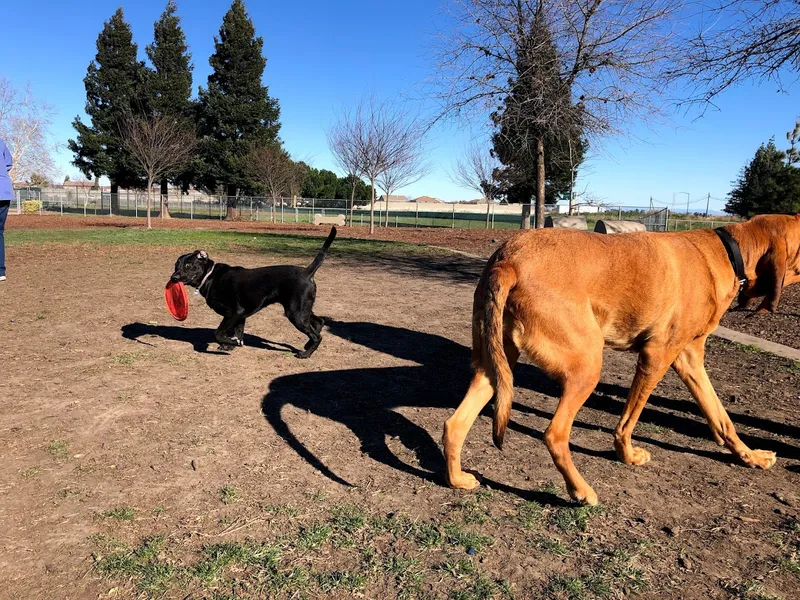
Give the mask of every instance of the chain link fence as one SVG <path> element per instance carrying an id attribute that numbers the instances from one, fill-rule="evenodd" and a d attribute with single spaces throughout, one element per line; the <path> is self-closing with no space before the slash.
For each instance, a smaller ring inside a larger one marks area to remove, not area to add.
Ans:
<path id="1" fill-rule="evenodd" d="M 211 196 L 194 192 L 186 194 L 173 190 L 164 199 L 170 217 L 197 220 L 237 220 L 292 224 L 312 224 L 316 215 L 327 217 L 341 215 L 347 225 L 367 227 L 370 221 L 370 208 L 367 202 L 357 201 L 353 207 L 348 199 L 283 198 Z M 376 201 L 374 209 L 375 226 L 424 228 L 429 227 L 462 228 L 519 229 L 523 209 L 524 205 L 493 204 L 488 207 L 484 204 L 454 203 L 426 203 L 391 201 L 387 209 L 385 201 Z M 21 214 L 51 214 L 85 216 L 144 217 L 147 210 L 147 194 L 141 190 L 124 190 L 115 195 L 96 188 L 83 187 L 74 189 L 60 188 L 45 189 L 29 188 L 16 190 L 16 213 Z M 692 219 L 674 215 L 667 208 L 652 210 L 640 207 L 607 206 L 592 208 L 593 212 L 582 212 L 591 231 L 599 219 L 632 220 L 644 223 L 649 231 L 679 231 L 703 227 L 715 227 L 730 222 L 730 218 Z M 151 213 L 154 218 L 161 217 L 161 196 L 154 192 Z M 556 215 L 557 207 L 549 207 L 549 214 Z"/>

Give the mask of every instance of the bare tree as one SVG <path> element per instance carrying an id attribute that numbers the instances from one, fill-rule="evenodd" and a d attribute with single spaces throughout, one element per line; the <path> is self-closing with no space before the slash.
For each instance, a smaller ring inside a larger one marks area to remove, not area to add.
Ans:
<path id="1" fill-rule="evenodd" d="M 470 189 L 482 195 L 487 202 L 486 219 L 486 228 L 490 228 L 490 215 L 491 207 L 498 195 L 499 189 L 496 173 L 500 165 L 488 146 L 481 145 L 473 141 L 465 153 L 456 163 L 451 174 L 451 178 L 456 184 Z"/>
<path id="2" fill-rule="evenodd" d="M 374 208 L 378 178 L 389 170 L 395 171 L 382 183 L 388 183 L 391 190 L 415 180 L 424 169 L 421 164 L 422 143 L 424 134 L 421 121 L 402 105 L 391 101 L 379 101 L 373 95 L 361 99 L 353 110 L 345 110 L 332 130 L 330 138 L 347 138 L 355 171 L 369 180 L 371 189 L 370 212 L 370 234 L 374 234 Z M 415 144 L 410 141 L 416 132 Z"/>
<path id="3" fill-rule="evenodd" d="M 441 104 L 440 118 L 485 119 L 489 112 L 504 111 L 509 100 L 515 100 L 510 115 L 515 131 L 530 131 L 534 138 L 525 143 L 538 167 L 537 202 L 544 204 L 544 141 L 548 134 L 575 127 L 594 139 L 623 129 L 631 119 L 659 115 L 663 104 L 664 83 L 675 60 L 675 42 L 667 25 L 680 13 L 681 0 L 649 0 L 642 2 L 631 0 L 451 0 L 450 19 L 446 31 L 440 38 L 434 96 Z M 538 25 L 548 35 L 531 35 Z M 536 226 L 543 226 L 543 215 L 539 213 Z M 525 84 L 524 96 L 515 86 Z"/>
<path id="4" fill-rule="evenodd" d="M 151 229 L 152 187 L 155 182 L 178 171 L 190 161 L 197 145 L 195 134 L 173 118 L 160 116 L 138 117 L 131 116 L 121 124 L 121 138 L 126 149 L 146 174 L 147 184 L 147 228 Z M 162 205 L 162 216 L 164 210 Z"/>
<path id="5" fill-rule="evenodd" d="M 424 149 L 425 128 L 421 120 L 401 107 L 394 107 L 390 105 L 384 105 L 388 117 L 383 122 L 384 128 L 380 136 L 386 138 L 383 170 L 378 177 L 379 184 L 385 195 L 385 226 L 389 227 L 389 205 L 391 193 L 417 181 L 430 171 L 430 164 L 424 160 L 425 147 Z"/>
<path id="6" fill-rule="evenodd" d="M 688 85 L 689 102 L 710 102 L 721 92 L 738 83 L 751 78 L 761 81 L 772 81 L 784 89 L 787 74 L 795 81 L 800 70 L 800 4 L 794 0 L 700 0 L 694 28 L 683 28 L 682 51 L 671 75 Z"/>
<path id="7" fill-rule="evenodd" d="M 249 155 L 248 164 L 253 176 L 264 188 L 269 195 L 272 201 L 271 213 L 273 222 L 275 221 L 275 207 L 284 194 L 290 194 L 293 183 L 296 176 L 296 167 L 286 151 L 277 144 L 256 147 Z"/>
<path id="8" fill-rule="evenodd" d="M 328 132 L 327 136 L 329 148 L 334 158 L 335 163 L 344 171 L 351 184 L 350 219 L 350 226 L 353 226 L 355 192 L 361 175 L 362 162 L 359 158 L 359 134 L 351 119 L 344 118 L 339 120 Z"/>
<path id="9" fill-rule="evenodd" d="M 46 103 L 36 100 L 29 85 L 21 91 L 16 89 L 8 79 L 1 77 L 0 82 L 0 136 L 7 144 L 12 154 L 14 167 L 10 173 L 12 180 L 28 180 L 35 172 L 49 179 L 55 179 L 58 175 L 53 156 L 57 148 L 51 141 L 50 128 L 56 111 Z"/>

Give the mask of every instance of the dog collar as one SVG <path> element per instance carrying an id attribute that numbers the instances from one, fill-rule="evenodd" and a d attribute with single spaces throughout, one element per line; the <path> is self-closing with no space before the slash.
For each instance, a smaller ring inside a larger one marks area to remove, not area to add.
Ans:
<path id="1" fill-rule="evenodd" d="M 732 266 L 739 285 L 740 290 L 747 280 L 745 273 L 743 260 L 740 248 L 736 241 L 726 229 L 722 228 L 715 228 L 714 231 L 720 239 L 724 246 L 729 259 Z"/>
<path id="2" fill-rule="evenodd" d="M 201 293 L 201 289 L 213 272 L 214 269 L 216 265 L 215 263 L 212 267 L 204 277 L 201 282 L 199 286 L 197 288 L 197 293 L 202 295 Z"/>

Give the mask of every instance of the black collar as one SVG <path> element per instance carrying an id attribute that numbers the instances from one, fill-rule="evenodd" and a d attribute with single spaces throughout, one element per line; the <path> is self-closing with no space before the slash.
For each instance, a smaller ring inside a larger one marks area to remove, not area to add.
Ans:
<path id="1" fill-rule="evenodd" d="M 741 288 L 747 279 L 745 273 L 744 265 L 740 247 L 736 241 L 726 229 L 722 228 L 715 228 L 714 231 L 722 242 L 732 266 L 740 288 Z"/>

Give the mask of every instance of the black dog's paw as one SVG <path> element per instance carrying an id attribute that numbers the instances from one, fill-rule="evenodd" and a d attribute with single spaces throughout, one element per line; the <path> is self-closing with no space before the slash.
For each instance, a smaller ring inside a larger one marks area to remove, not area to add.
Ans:
<path id="1" fill-rule="evenodd" d="M 311 353 L 307 351 L 301 351 L 296 354 L 296 357 L 300 359 L 306 359 L 310 357 Z"/>
<path id="2" fill-rule="evenodd" d="M 237 348 L 237 346 L 228 344 L 219 344 L 219 350 L 223 351 L 228 352 L 232 351 Z"/>

